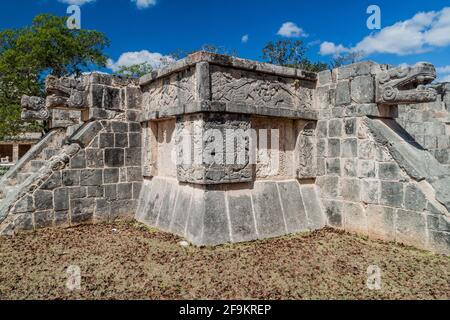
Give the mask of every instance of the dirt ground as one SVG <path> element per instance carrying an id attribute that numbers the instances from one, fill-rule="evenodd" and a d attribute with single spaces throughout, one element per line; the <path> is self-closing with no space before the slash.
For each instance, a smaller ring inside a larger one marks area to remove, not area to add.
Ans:
<path id="1" fill-rule="evenodd" d="M 0 240 L 0 299 L 356 299 L 450 299 L 450 258 L 432 254 L 406 247 L 374 241 L 344 233 L 328 230 L 239 245 L 210 248 L 182 247 L 179 242 L 183 240 L 171 235 L 154 231 L 134 222 L 120 222 L 113 225 L 101 225 L 85 226 L 64 230 L 45 230 Z M 369 290 L 366 285 L 367 270 L 370 265 L 377 265 L 381 271 L 381 290 Z M 67 288 L 68 276 L 67 270 L 71 266 L 78 266 L 81 271 L 81 289 L 72 291 Z"/>

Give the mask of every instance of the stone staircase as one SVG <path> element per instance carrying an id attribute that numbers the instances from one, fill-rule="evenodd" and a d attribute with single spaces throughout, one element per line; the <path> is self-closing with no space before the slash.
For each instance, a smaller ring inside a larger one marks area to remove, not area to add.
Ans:
<path id="1" fill-rule="evenodd" d="M 17 199 L 22 190 L 26 190 L 28 186 L 32 185 L 35 177 L 39 174 L 40 171 L 51 158 L 57 155 L 63 144 L 66 137 L 65 129 L 56 129 L 48 133 L 38 144 L 37 144 L 13 167 L 0 179 L 0 222 L 5 219 L 11 207 Z"/>

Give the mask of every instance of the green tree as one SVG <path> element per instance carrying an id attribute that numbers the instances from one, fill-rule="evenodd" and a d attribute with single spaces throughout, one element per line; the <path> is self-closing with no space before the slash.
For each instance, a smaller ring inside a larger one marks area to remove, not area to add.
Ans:
<path id="1" fill-rule="evenodd" d="M 334 57 L 330 64 L 330 66 L 332 69 L 341 67 L 342 66 L 349 64 L 355 63 L 359 61 L 364 57 L 364 53 L 359 51 L 353 51 L 355 52 L 350 52 L 345 54 Z"/>
<path id="2" fill-rule="evenodd" d="M 139 78 L 146 74 L 147 74 L 153 71 L 153 69 L 150 63 L 146 62 L 142 63 L 128 66 L 122 66 L 114 73 L 117 75 L 124 77 L 135 78 Z"/>
<path id="3" fill-rule="evenodd" d="M 59 17 L 46 14 L 35 16 L 31 26 L 18 29 L 9 29 L 0 32 L 0 139 L 6 136 L 13 136 L 25 131 L 40 128 L 34 123 L 23 123 L 20 119 L 20 99 L 23 94 L 39 96 L 43 96 L 43 83 L 46 75 L 51 74 L 59 77 L 71 74 L 79 75 L 82 71 L 87 71 L 96 66 L 106 66 L 107 58 L 103 52 L 104 48 L 109 45 L 109 41 L 105 35 L 97 31 L 87 30 L 71 30 L 66 27 L 66 17 Z"/>
<path id="4" fill-rule="evenodd" d="M 262 50 L 262 58 L 269 63 L 283 66 L 299 68 L 307 71 L 318 72 L 328 69 L 328 65 L 321 62 L 312 62 L 306 57 L 307 50 L 302 41 L 298 40 L 297 41 L 287 40 L 280 40 L 276 42 L 269 42 Z"/>

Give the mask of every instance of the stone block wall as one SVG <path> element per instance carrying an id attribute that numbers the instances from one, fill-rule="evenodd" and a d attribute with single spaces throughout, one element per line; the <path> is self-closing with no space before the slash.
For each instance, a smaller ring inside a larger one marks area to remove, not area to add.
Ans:
<path id="1" fill-rule="evenodd" d="M 400 105 L 398 121 L 407 132 L 412 135 L 421 146 L 431 152 L 439 162 L 450 168 L 450 83 L 444 83 L 436 86 L 435 87 L 439 94 L 436 102 L 413 105 Z"/>
<path id="2" fill-rule="evenodd" d="M 383 130 L 392 132 L 393 126 L 381 119 L 393 119 L 398 113 L 397 107 L 375 104 L 375 94 L 376 76 L 380 71 L 379 66 L 370 62 L 366 62 L 320 73 L 316 99 L 321 116 L 317 124 L 317 145 L 318 155 L 316 183 L 320 190 L 320 194 L 329 225 L 335 227 L 385 240 L 398 242 L 448 254 L 450 253 L 450 221 L 448 212 L 444 206 L 436 200 L 436 192 L 428 182 L 413 177 L 392 153 L 393 149 L 403 145 L 404 139 L 399 136 L 397 131 L 394 135 L 399 137 L 399 142 L 391 141 L 394 147 L 390 149 L 379 141 L 372 130 L 372 122 L 381 121 Z M 409 148 L 414 148 L 407 143 Z"/>
<path id="3" fill-rule="evenodd" d="M 66 127 L 64 144 L 61 150 L 53 150 L 54 154 L 33 173 L 9 209 L 9 213 L 2 225 L 1 232 L 6 235 L 21 230 L 29 230 L 57 226 L 71 226 L 83 223 L 92 223 L 112 220 L 123 216 L 134 217 L 142 183 L 141 152 L 142 148 L 141 125 L 136 119 L 140 108 L 140 93 L 136 86 L 124 80 L 104 75 L 92 74 L 81 79 L 80 83 L 89 83 L 84 91 L 89 95 L 84 104 L 76 108 L 66 105 L 58 105 L 58 109 L 54 109 L 52 114 L 56 116 L 58 127 Z M 78 124 L 74 120 L 81 111 L 83 115 Z M 52 101 L 59 100 L 53 94 Z"/>

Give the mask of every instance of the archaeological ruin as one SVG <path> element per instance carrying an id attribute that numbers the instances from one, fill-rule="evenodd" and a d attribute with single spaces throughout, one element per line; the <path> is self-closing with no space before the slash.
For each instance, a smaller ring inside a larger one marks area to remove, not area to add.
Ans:
<path id="1" fill-rule="evenodd" d="M 331 227 L 383 240 L 406 244 L 450 256 L 450 84 L 430 84 L 437 78 L 434 66 L 426 62 L 407 67 L 396 67 L 369 62 L 361 62 L 317 74 L 300 70 L 204 52 L 197 52 L 171 65 L 147 75 L 136 81 L 93 72 L 78 78 L 46 78 L 47 98 L 22 97 L 23 119 L 49 120 L 51 131 L 35 145 L 0 180 L 0 235 L 12 235 L 20 231 L 112 221 L 118 218 L 131 217 L 149 226 L 181 236 L 194 245 L 215 245 L 256 240 Z"/>

